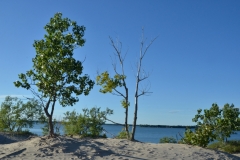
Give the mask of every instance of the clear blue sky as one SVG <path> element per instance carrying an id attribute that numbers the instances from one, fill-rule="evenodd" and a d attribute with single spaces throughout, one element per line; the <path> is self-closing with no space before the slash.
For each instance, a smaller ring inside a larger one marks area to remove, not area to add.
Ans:
<path id="1" fill-rule="evenodd" d="M 138 124 L 192 125 L 192 119 L 199 108 L 210 108 L 212 103 L 217 103 L 220 107 L 227 103 L 234 103 L 236 107 L 240 107 L 240 1 L 236 0 L 227 1 L 217 0 L 205 0 L 199 1 L 195 0 L 175 1 L 159 0 L 117 1 L 107 0 L 101 1 L 97 0 L 93 1 L 67 1 L 59 0 L 51 1 L 47 0 L 35 1 L 28 0 L 22 1 L 0 0 L 0 7 L 0 102 L 6 95 L 19 96 L 23 95 L 31 96 L 31 92 L 21 88 L 16 88 L 12 83 L 18 79 L 18 74 L 24 73 L 32 67 L 32 59 L 35 55 L 35 51 L 32 45 L 35 40 L 43 39 L 45 32 L 43 28 L 56 12 L 61 12 L 63 17 L 67 17 L 86 27 L 85 37 L 86 41 L 85 46 L 75 51 L 75 58 L 79 60 L 86 58 L 83 71 L 95 80 L 97 69 L 101 72 L 106 70 L 113 74 L 110 56 L 113 56 L 114 51 L 110 44 L 109 37 L 119 38 L 123 45 L 122 52 L 128 51 L 125 63 L 125 68 L 130 94 L 129 123 L 133 122 L 135 78 L 134 74 L 136 70 L 135 65 L 138 58 L 142 26 L 145 28 L 145 35 L 148 39 L 147 43 L 156 36 L 160 36 L 152 45 L 143 61 L 143 68 L 151 73 L 149 79 L 142 83 L 143 87 L 150 82 L 152 92 L 151 96 L 140 97 L 138 117 Z M 62 117 L 64 112 L 74 110 L 81 112 L 83 108 L 100 107 L 104 109 L 108 107 L 114 110 L 114 114 L 109 118 L 120 123 L 124 123 L 124 110 L 120 104 L 121 98 L 110 94 L 103 94 L 99 92 L 100 87 L 96 85 L 89 96 L 79 96 L 80 101 L 73 107 L 62 108 L 58 104 L 54 114 L 56 118 Z"/>

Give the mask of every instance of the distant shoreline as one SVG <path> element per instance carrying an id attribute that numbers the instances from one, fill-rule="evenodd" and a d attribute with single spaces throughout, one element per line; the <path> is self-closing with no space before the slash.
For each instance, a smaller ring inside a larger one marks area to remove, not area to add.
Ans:
<path id="1" fill-rule="evenodd" d="M 196 126 L 191 126 L 177 125 L 156 125 L 142 124 L 140 124 L 136 125 L 140 127 L 144 127 L 159 128 L 196 128 Z M 106 125 L 121 125 L 119 124 L 103 124 Z M 129 126 L 132 126 L 132 124 L 129 124 Z"/>
<path id="2" fill-rule="evenodd" d="M 142 127 L 158 128 L 193 128 L 193 129 L 197 127 L 193 125 L 157 125 L 143 124 L 137 124 L 137 126 Z M 122 125 L 122 126 L 125 124 L 113 124 L 115 123 L 110 124 L 107 123 L 103 125 Z M 36 123 L 42 123 L 39 121 L 32 121 Z M 129 124 L 129 126 L 132 126 L 132 124 Z"/>

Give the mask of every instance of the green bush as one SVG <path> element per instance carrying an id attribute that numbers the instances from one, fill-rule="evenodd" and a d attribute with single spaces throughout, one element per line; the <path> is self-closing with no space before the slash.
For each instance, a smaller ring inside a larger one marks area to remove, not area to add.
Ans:
<path id="1" fill-rule="evenodd" d="M 91 109 L 83 109 L 83 114 L 79 114 L 74 111 L 70 112 L 67 112 L 63 115 L 65 115 L 63 122 L 64 130 L 65 134 L 70 135 L 80 135 L 83 137 L 106 137 L 106 135 L 101 135 L 103 129 L 102 125 L 105 124 L 107 114 L 108 115 L 114 114 L 113 113 L 113 111 L 107 108 L 106 111 L 100 111 L 100 108 L 97 108 L 95 107 Z"/>
<path id="2" fill-rule="evenodd" d="M 16 97 L 13 97 L 7 96 L 0 106 L 0 131 L 9 132 L 21 132 L 23 128 L 32 128 L 33 126 L 34 120 L 38 120 L 39 116 L 42 112 L 42 110 L 41 106 L 37 100 L 33 99 L 30 100 L 25 103 L 21 100 Z"/>
<path id="3" fill-rule="evenodd" d="M 172 137 L 164 137 L 160 139 L 159 143 L 177 143 L 176 139 Z"/>
<path id="4" fill-rule="evenodd" d="M 202 147 L 206 147 L 209 143 L 215 139 L 214 135 L 212 133 L 211 129 L 206 128 L 202 127 L 202 128 L 195 129 L 197 130 L 194 132 L 192 130 L 188 129 L 187 128 L 184 134 L 184 138 L 180 141 L 183 143 L 189 144 L 192 145 L 197 145 Z"/>
<path id="5" fill-rule="evenodd" d="M 128 139 L 129 136 L 129 139 L 131 134 L 130 131 L 128 136 L 127 133 L 124 128 L 123 128 L 121 132 L 119 132 L 117 136 L 114 138 L 121 139 Z"/>
<path id="6" fill-rule="evenodd" d="M 238 117 L 240 113 L 238 108 L 234 108 L 234 105 L 225 104 L 223 108 L 221 110 L 215 102 L 209 110 L 205 109 L 203 114 L 201 114 L 202 110 L 200 109 L 199 108 L 198 113 L 192 121 L 197 123 L 197 127 L 195 131 L 196 132 L 194 132 L 189 129 L 188 128 L 185 132 L 184 138 L 181 141 L 184 143 L 193 145 L 197 145 L 202 147 L 206 147 L 209 143 L 215 141 L 213 140 L 218 140 L 222 142 L 226 142 L 228 137 L 230 137 L 232 133 L 238 129 L 239 123 L 239 119 Z"/>

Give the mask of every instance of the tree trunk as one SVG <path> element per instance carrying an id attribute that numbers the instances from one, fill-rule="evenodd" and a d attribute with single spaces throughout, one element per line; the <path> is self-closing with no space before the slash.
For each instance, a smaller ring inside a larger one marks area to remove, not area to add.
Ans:
<path id="1" fill-rule="evenodd" d="M 134 117 L 132 129 L 132 133 L 130 138 L 132 138 L 129 140 L 134 141 L 135 140 L 135 136 L 136 126 L 137 118 L 138 104 L 138 92 L 139 78 L 139 70 L 138 68 L 137 80 L 136 84 L 135 97 L 135 104 Z"/>
<path id="2" fill-rule="evenodd" d="M 56 96 L 54 96 L 54 100 L 53 101 L 51 113 L 49 119 L 49 133 L 50 137 L 54 137 L 54 128 L 52 119 L 55 105 L 56 100 Z"/>
<path id="3" fill-rule="evenodd" d="M 128 121 L 128 102 L 129 104 L 128 99 L 128 89 L 124 80 L 124 85 L 126 93 L 126 97 L 125 98 L 127 106 L 125 112 L 125 130 L 127 134 L 127 139 L 130 139 L 129 136 Z"/>
<path id="4" fill-rule="evenodd" d="M 55 104 L 55 100 L 56 101 L 54 97 L 54 101 L 52 105 L 51 114 L 49 114 L 48 109 L 50 105 L 51 101 L 50 98 L 48 101 L 45 107 L 44 106 L 44 111 L 46 115 L 48 118 L 48 123 L 49 131 L 49 135 L 50 137 L 54 137 L 54 128 L 52 119 L 53 115 L 54 108 Z"/>
<path id="5" fill-rule="evenodd" d="M 129 139 L 129 135 L 128 124 L 128 108 L 127 106 L 125 113 L 125 130 L 127 134 L 127 139 Z"/>
<path id="6" fill-rule="evenodd" d="M 139 97 L 135 97 L 135 104 L 134 119 L 132 129 L 131 139 L 129 140 L 134 141 L 135 140 L 135 136 L 136 126 L 137 118 L 138 104 L 138 99 L 137 98 Z"/>
<path id="7" fill-rule="evenodd" d="M 52 120 L 52 116 L 51 114 L 48 118 L 49 130 L 49 136 L 52 137 L 54 136 L 54 129 Z"/>

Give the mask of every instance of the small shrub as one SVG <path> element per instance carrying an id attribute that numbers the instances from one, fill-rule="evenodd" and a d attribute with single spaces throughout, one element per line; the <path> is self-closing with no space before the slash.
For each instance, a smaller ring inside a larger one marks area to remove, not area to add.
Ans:
<path id="1" fill-rule="evenodd" d="M 202 147 L 206 147 L 210 142 L 214 141 L 215 137 L 215 136 L 216 135 L 212 134 L 212 130 L 206 126 L 205 127 L 201 126 L 200 128 L 197 128 L 195 132 L 191 131 L 190 129 L 186 129 L 185 134 L 184 132 L 184 136 L 181 140 L 181 142 L 186 144 L 193 145 L 197 145 Z"/>
<path id="2" fill-rule="evenodd" d="M 114 138 L 121 139 L 128 139 L 129 136 L 129 139 L 131 134 L 130 132 L 128 136 L 127 133 L 123 128 L 121 132 L 119 132 L 119 134 Z"/>
<path id="3" fill-rule="evenodd" d="M 35 134 L 26 129 L 26 130 L 21 131 L 17 131 L 3 132 L 4 133 L 16 136 L 35 136 L 38 134 Z"/>
<path id="4" fill-rule="evenodd" d="M 181 140 L 184 143 L 193 145 L 197 145 L 202 147 L 206 147 L 209 143 L 215 141 L 213 140 L 217 140 L 223 142 L 227 141 L 227 137 L 228 139 L 238 128 L 240 120 L 238 117 L 240 113 L 238 108 L 234 108 L 234 105 L 225 104 L 223 108 L 222 109 L 215 103 L 213 103 L 211 108 L 209 110 L 207 109 L 206 108 L 202 114 L 202 109 L 200 109 L 196 112 L 198 112 L 192 120 L 192 121 L 197 123 L 197 127 L 194 132 L 189 129 L 187 129 L 185 133 L 185 137 Z"/>
<path id="5" fill-rule="evenodd" d="M 106 111 L 100 111 L 100 108 L 97 108 L 95 107 L 91 109 L 83 109 L 83 114 L 79 114 L 74 111 L 72 112 L 66 112 L 65 115 L 63 122 L 64 130 L 65 134 L 70 135 L 79 135 L 82 137 L 107 137 L 101 134 L 103 130 L 102 124 L 103 125 L 104 124 L 106 120 L 106 116 L 109 115 L 113 114 L 113 111 L 107 108 Z"/>
<path id="6" fill-rule="evenodd" d="M 18 135 L 23 135 L 26 136 L 24 135 L 28 136 L 33 135 L 37 135 L 33 133 L 28 130 L 23 130 L 25 131 L 14 132 Z"/>
<path id="7" fill-rule="evenodd" d="M 165 137 L 161 138 L 159 143 L 177 143 L 176 139 L 172 137 Z"/>

